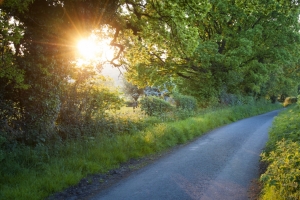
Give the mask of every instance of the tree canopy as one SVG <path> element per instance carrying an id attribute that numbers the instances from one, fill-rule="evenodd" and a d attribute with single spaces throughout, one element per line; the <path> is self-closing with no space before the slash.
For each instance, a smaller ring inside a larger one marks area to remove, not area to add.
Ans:
<path id="1" fill-rule="evenodd" d="M 281 1 L 277 0 L 257 1 L 240 1 L 224 0 L 220 1 L 208 0 L 199 2 L 194 0 L 161 1 L 153 0 L 146 1 L 126 0 L 116 0 L 112 1 L 102 0 L 63 0 L 25 1 L 7 0 L 2 6 L 3 13 L 8 16 L 13 16 L 21 22 L 22 26 L 26 27 L 22 45 L 17 46 L 17 52 L 20 52 L 20 46 L 32 52 L 29 48 L 36 48 L 35 44 L 43 45 L 47 57 L 53 56 L 68 59 L 72 58 L 71 53 L 74 42 L 79 36 L 86 35 L 105 26 L 112 39 L 111 45 L 120 49 L 110 63 L 117 67 L 122 65 L 128 68 L 129 76 L 134 82 L 144 86 L 153 84 L 174 78 L 182 85 L 187 80 L 191 79 L 202 88 L 214 88 L 217 92 L 222 88 L 234 93 L 239 92 L 254 95 L 266 93 L 274 88 L 266 88 L 269 81 L 281 83 L 278 79 L 283 77 L 277 74 L 285 72 L 285 78 L 293 76 L 294 69 L 284 70 L 288 68 L 295 68 L 298 61 L 297 57 L 299 36 L 298 31 L 299 27 L 298 22 L 299 7 L 297 1 Z"/>
<path id="2" fill-rule="evenodd" d="M 130 72 L 130 78 L 143 85 L 147 77 L 148 85 L 174 78 L 183 92 L 207 99 L 218 96 L 223 89 L 230 93 L 237 93 L 259 97 L 264 96 L 278 95 L 282 90 L 296 86 L 298 81 L 297 75 L 299 71 L 298 65 L 299 39 L 299 25 L 298 21 L 299 11 L 299 6 L 297 2 L 279 1 L 256 1 L 246 2 L 225 0 L 223 1 L 208 1 L 202 4 L 191 1 L 172 1 L 172 9 L 164 9 L 164 13 L 159 12 L 160 7 L 168 4 L 164 3 L 151 5 L 152 9 L 156 10 L 157 15 L 161 14 L 164 18 L 154 21 L 152 16 L 145 15 L 142 19 L 146 21 L 147 27 L 152 33 L 144 37 L 145 32 L 141 33 L 143 39 L 134 43 L 135 51 L 143 51 L 138 57 L 136 52 L 130 54 L 131 61 Z M 190 9 L 197 6 L 191 5 L 193 2 L 203 9 Z M 178 9 L 181 14 L 176 12 L 173 7 Z"/>
<path id="3" fill-rule="evenodd" d="M 93 75 L 91 68 L 77 69 L 74 63 L 76 56 L 76 43 L 79 37 L 86 37 L 92 33 L 100 37 L 111 37 L 110 45 L 116 49 L 115 56 L 108 61 L 112 67 L 125 67 L 127 71 L 126 78 L 133 84 L 141 88 L 169 83 L 170 86 L 176 86 L 181 93 L 197 97 L 200 102 L 218 101 L 223 93 L 251 96 L 256 98 L 277 96 L 282 94 L 295 92 L 299 82 L 299 2 L 282 0 L 255 0 L 251 1 L 221 0 L 206 0 L 202 1 L 192 0 L 64 0 L 5 0 L 0 5 L 0 39 L 1 43 L 0 56 L 0 123 L 6 130 L 31 130 L 35 127 L 50 127 L 49 131 L 60 115 L 64 94 L 70 86 L 70 80 L 86 84 Z"/>

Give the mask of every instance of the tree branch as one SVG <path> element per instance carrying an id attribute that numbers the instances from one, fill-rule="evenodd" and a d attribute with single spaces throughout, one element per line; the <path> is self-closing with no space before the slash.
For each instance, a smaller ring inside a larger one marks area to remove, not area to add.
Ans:
<path id="1" fill-rule="evenodd" d="M 120 29 L 117 28 L 113 39 L 110 43 L 111 46 L 114 46 L 119 48 L 119 51 L 116 56 L 109 61 L 110 63 L 111 64 L 115 66 L 116 67 L 120 67 L 121 65 L 122 64 L 117 64 L 113 62 L 118 59 L 119 59 L 120 56 L 123 51 L 124 51 L 125 47 L 125 46 L 116 42 L 117 39 L 119 35 Z"/>
<path id="2" fill-rule="evenodd" d="M 183 78 L 187 79 L 191 79 L 191 77 L 189 76 L 187 76 L 181 73 L 182 72 L 177 72 L 177 75 Z"/>

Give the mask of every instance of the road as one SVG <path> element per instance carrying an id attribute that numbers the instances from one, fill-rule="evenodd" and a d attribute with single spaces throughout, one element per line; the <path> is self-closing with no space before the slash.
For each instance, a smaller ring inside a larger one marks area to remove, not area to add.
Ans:
<path id="1" fill-rule="evenodd" d="M 244 200 L 248 199 L 247 191 L 252 180 L 258 177 L 259 156 L 268 138 L 268 130 L 272 123 L 273 118 L 277 115 L 279 111 L 273 111 L 265 114 L 245 119 L 214 130 L 210 132 L 189 144 L 185 145 L 169 155 L 158 160 L 158 161 L 143 168 L 114 186 L 94 196 L 91 200 L 178 200 L 240 200 Z"/>

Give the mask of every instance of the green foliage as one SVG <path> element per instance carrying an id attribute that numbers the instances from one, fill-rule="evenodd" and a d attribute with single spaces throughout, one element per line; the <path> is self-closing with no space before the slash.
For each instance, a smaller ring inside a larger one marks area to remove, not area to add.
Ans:
<path id="1" fill-rule="evenodd" d="M 300 195 L 299 191 L 300 175 L 299 167 L 300 159 L 300 148 L 299 144 L 300 138 L 300 127 L 299 122 L 300 116 L 299 112 L 300 108 L 298 105 L 290 106 L 280 113 L 274 120 L 273 125 L 269 133 L 269 140 L 267 143 L 265 151 L 262 155 L 262 159 L 268 163 L 269 165 L 266 172 L 261 176 L 261 180 L 264 185 L 263 190 L 262 199 L 268 200 L 275 199 L 299 199 Z"/>
<path id="2" fill-rule="evenodd" d="M 6 138 L 0 135 L 0 164 L 6 157 L 6 152 L 4 147 L 6 142 L 7 142 Z"/>
<path id="3" fill-rule="evenodd" d="M 262 160 L 269 163 L 267 170 L 261 177 L 263 183 L 265 188 L 264 189 L 266 193 L 262 199 L 266 200 L 269 199 L 285 199 L 296 200 L 300 198 L 300 146 L 298 142 L 292 142 L 289 140 L 282 140 L 276 143 L 276 149 L 268 154 L 262 154 Z"/>
<path id="4" fill-rule="evenodd" d="M 8 13 L 1 10 L 0 11 L 0 63 L 0 126 L 0 137 L 8 137 L 12 140 L 16 139 L 16 135 L 21 134 L 20 128 L 21 126 L 20 117 L 22 114 L 22 109 L 18 100 L 17 99 L 20 94 L 16 92 L 20 90 L 25 90 L 29 88 L 29 85 L 24 82 L 25 71 L 14 64 L 17 60 L 15 55 L 16 53 L 11 45 L 19 45 L 22 37 L 22 29 L 20 24 L 14 23 L 10 23 L 11 15 Z"/>
<path id="5" fill-rule="evenodd" d="M 123 85 L 122 90 L 125 94 L 126 95 L 130 97 L 135 101 L 138 101 L 139 97 L 144 93 L 144 89 L 143 88 L 139 88 L 135 85 L 133 85 L 129 82 L 125 80 L 127 79 L 123 79 Z"/>
<path id="6" fill-rule="evenodd" d="M 34 1 L 31 0 L 7 0 L 3 2 L 3 5 L 0 5 L 4 7 L 9 7 L 14 8 L 18 10 L 18 12 L 22 13 L 28 10 L 28 6 Z M 0 4 L 2 4 L 2 1 L 1 2 Z"/>
<path id="7" fill-rule="evenodd" d="M 82 84 L 75 89 L 69 84 L 70 78 L 74 79 L 77 83 L 88 78 L 74 75 L 79 69 L 74 67 L 76 52 L 75 44 L 79 38 L 90 32 L 95 16 L 101 16 L 101 22 L 105 23 L 116 17 L 111 15 L 117 9 L 115 0 L 101 4 L 97 1 L 75 1 L 71 0 L 59 1 L 9 0 L 1 3 L 0 14 L 0 24 L 1 28 L 0 35 L 0 63 L 1 67 L 0 78 L 0 134 L 11 142 L 17 141 L 29 145 L 43 144 L 48 140 L 54 140 L 60 137 L 56 132 L 73 132 L 75 136 L 82 133 L 82 127 L 97 113 L 103 113 L 108 109 L 113 109 L 119 100 L 118 96 L 105 89 L 88 87 L 84 88 Z M 102 8 L 109 12 L 104 17 Z M 66 100 L 67 96 L 74 99 Z M 73 118 L 78 116 L 78 121 Z M 68 110 L 70 115 L 66 117 Z M 79 13 L 84 14 L 79 17 Z M 84 77 L 86 74 L 81 73 Z"/>
<path id="8" fill-rule="evenodd" d="M 138 158 L 155 153 L 158 153 L 175 145 L 184 143 L 212 129 L 230 122 L 236 120 L 269 111 L 277 107 L 273 104 L 258 104 L 255 106 L 244 106 L 221 109 L 199 114 L 199 116 L 180 121 L 172 122 L 160 123 L 156 120 L 150 125 L 150 121 L 144 121 L 148 124 L 128 134 L 104 135 L 100 133 L 96 134 L 92 137 L 83 137 L 77 140 L 71 140 L 44 145 L 39 145 L 32 147 L 21 145 L 15 146 L 13 150 L 9 150 L 1 149 L 5 156 L 1 162 L 0 175 L 3 179 L 0 179 L 0 195 L 1 199 L 43 199 L 51 194 L 69 186 L 77 183 L 89 174 L 98 173 L 105 173 L 109 170 L 116 168 L 122 163 L 132 158 Z"/>
<path id="9" fill-rule="evenodd" d="M 86 78 L 77 79 L 74 83 L 70 83 L 66 85 L 62 93 L 60 110 L 57 117 L 56 123 L 58 127 L 59 133 L 60 136 L 65 139 L 68 138 L 76 138 L 84 135 L 90 132 L 93 132 L 92 129 L 96 129 L 102 126 L 107 123 L 106 127 L 108 127 L 110 123 L 108 123 L 111 120 L 105 119 L 108 117 L 107 112 L 116 110 L 120 109 L 123 104 L 123 99 L 120 98 L 120 94 L 116 91 L 114 91 L 106 87 L 101 83 L 95 84 L 95 79 L 101 80 L 101 76 L 95 77 L 85 74 L 89 72 L 84 71 L 77 76 L 83 77 L 85 76 Z"/>
<path id="10" fill-rule="evenodd" d="M 173 99 L 175 100 L 176 107 L 177 109 L 181 109 L 191 111 L 196 111 L 198 106 L 197 103 L 196 97 L 195 99 L 194 97 L 180 94 L 178 94 L 178 93 L 173 95 Z"/>
<path id="11" fill-rule="evenodd" d="M 174 109 L 171 104 L 165 101 L 164 100 L 154 96 L 147 96 L 140 100 L 140 104 L 142 111 L 146 112 L 144 113 L 150 116 L 158 116 L 163 115 L 168 112 L 172 111 Z"/>
<path id="12" fill-rule="evenodd" d="M 168 0 L 158 4 L 148 4 L 138 10 L 142 16 L 145 12 L 144 18 L 135 18 L 137 23 L 142 24 L 141 33 L 135 37 L 140 38 L 147 38 L 140 44 L 138 39 L 129 39 L 134 47 L 129 49 L 128 59 L 130 63 L 128 76 L 136 83 L 142 86 L 146 84 L 150 85 L 173 79 L 181 93 L 195 96 L 203 106 L 212 105 L 218 102 L 219 95 L 224 87 L 228 89 L 227 93 L 235 95 L 252 96 L 256 99 L 267 96 L 267 97 L 276 96 L 285 92 L 290 93 L 299 81 L 298 71 L 299 59 L 297 55 L 299 51 L 299 26 L 298 22 L 299 10 L 299 4 L 295 3 L 287 4 L 276 1 L 268 2 L 260 1 L 248 2 L 244 1 L 238 2 L 225 0 L 217 2 L 206 1 L 196 9 L 191 9 L 190 5 L 196 1 L 178 1 L 170 3 Z M 159 8 L 172 3 L 173 11 L 163 11 Z M 154 20 L 152 15 L 160 17 L 159 22 Z M 152 27 L 156 27 L 155 31 L 158 35 L 151 33 Z M 133 17 L 137 13 L 129 12 L 128 16 Z M 187 18 L 180 18 L 182 11 Z M 183 31 L 187 26 L 190 33 Z M 161 27 L 168 27 L 167 31 Z M 202 8 L 203 12 L 199 13 Z M 135 5 L 131 6 L 140 7 Z"/>
<path id="13" fill-rule="evenodd" d="M 297 98 L 295 97 L 289 97 L 285 98 L 285 99 L 283 103 L 283 106 L 286 107 L 292 104 L 298 103 L 297 102 Z"/>
<path id="14" fill-rule="evenodd" d="M 297 68 L 298 64 L 299 34 L 298 27 L 299 5 L 294 3 L 289 4 L 273 1 L 268 3 L 259 1 L 239 3 L 226 0 L 218 2 L 204 1 L 200 4 L 194 0 L 187 1 L 179 0 L 175 2 L 170 0 L 156 2 L 152 1 L 140 3 L 136 1 L 97 1 L 93 0 L 81 1 L 67 0 L 59 1 L 15 0 L 7 0 L 1 6 L 1 48 L 0 97 L 0 122 L 3 135 L 12 135 L 11 140 L 17 140 L 32 145 L 43 141 L 47 138 L 56 137 L 56 117 L 66 114 L 59 114 L 61 104 L 64 112 L 67 101 L 73 117 L 81 112 L 79 121 L 83 122 L 95 114 L 95 106 L 102 110 L 97 102 L 79 97 L 84 101 L 74 100 L 66 100 L 62 97 L 72 96 L 66 88 L 70 77 L 78 83 L 80 76 L 74 78 L 73 73 L 78 70 L 74 68 L 75 53 L 74 44 L 78 37 L 89 35 L 95 27 L 95 21 L 98 21 L 97 27 L 105 27 L 106 34 L 113 38 L 112 46 L 120 50 L 117 57 L 109 63 L 117 61 L 128 68 L 128 76 L 134 84 L 144 86 L 167 82 L 175 83 L 182 94 L 194 96 L 202 107 L 216 105 L 219 101 L 220 94 L 223 88 L 228 88 L 227 94 L 252 96 L 256 99 L 266 96 L 275 96 L 293 86 L 298 79 Z M 91 100 L 96 98 L 99 92 L 91 88 Z M 73 130 L 76 135 L 83 131 L 78 128 L 82 125 L 74 125 Z M 97 31 L 93 33 L 101 35 L 104 31 Z M 81 91 L 76 91 L 81 95 L 85 94 Z M 17 20 L 12 23 L 11 18 Z M 63 119 L 65 125 L 67 120 Z"/>
<path id="15" fill-rule="evenodd" d="M 229 94 L 225 92 L 221 92 L 220 97 L 220 103 L 226 105 L 232 106 L 237 105 L 246 105 L 244 104 L 254 105 L 255 103 L 255 98 L 252 96 L 245 96 L 233 94 Z"/>
<path id="16" fill-rule="evenodd" d="M 252 96 L 256 99 L 266 96 L 276 96 L 290 90 L 299 79 L 298 65 L 299 39 L 299 6 L 296 2 L 273 1 L 269 2 L 255 1 L 247 1 L 235 2 L 227 0 L 216 2 L 207 0 L 200 3 L 195 0 L 160 1 L 78 0 L 49 1 L 43 0 L 8 0 L 1 3 L 0 14 L 0 69 L 0 135 L 1 141 L 0 162 L 6 162 L 6 168 L 0 168 L 2 181 L 16 174 L 22 176 L 16 181 L 27 180 L 21 183 L 32 188 L 34 183 L 41 186 L 34 194 L 20 190 L 16 194 L 38 197 L 47 188 L 48 193 L 73 183 L 89 171 L 98 171 L 97 164 L 92 164 L 84 159 L 70 160 L 58 153 L 56 148 L 48 148 L 65 138 L 89 140 L 104 133 L 110 137 L 123 135 L 148 127 L 150 122 L 158 123 L 157 115 L 167 121 L 169 116 L 174 120 L 187 117 L 191 112 L 184 109 L 176 113 L 171 106 L 161 100 L 149 100 L 149 106 L 145 103 L 143 108 L 147 114 L 155 116 L 144 122 L 137 122 L 109 117 L 108 112 L 119 108 L 122 102 L 117 93 L 108 90 L 92 80 L 94 67 L 101 68 L 99 65 L 91 66 L 86 70 L 80 70 L 73 65 L 76 55 L 74 44 L 79 37 L 89 35 L 95 27 L 105 27 L 106 33 L 114 39 L 110 44 L 121 52 L 110 62 L 113 66 L 118 60 L 119 64 L 128 68 L 128 76 L 134 84 L 138 84 L 142 87 L 167 82 L 171 85 L 175 83 L 181 93 L 196 97 L 200 105 L 205 107 L 217 104 L 222 88 L 227 88 L 226 93 L 236 95 L 240 94 Z M 147 131 L 145 137 L 135 136 L 135 143 L 128 142 L 128 146 L 140 142 L 143 153 L 137 152 L 129 155 L 138 155 L 155 151 L 156 143 L 147 146 L 153 135 Z M 175 136 L 166 136 L 170 146 L 188 140 L 193 134 L 183 135 L 180 126 L 172 128 Z M 49 176 L 40 179 L 39 169 L 48 168 L 44 164 L 51 157 L 56 162 L 47 172 Z M 225 122 L 249 115 L 250 111 L 236 108 L 237 116 L 227 111 L 232 116 Z M 129 158 L 121 152 L 113 161 L 102 159 L 111 166 Z M 65 172 L 66 182 L 52 180 L 52 176 L 59 171 Z M 61 156 L 70 163 L 74 162 L 73 169 L 61 168 L 67 164 L 54 158 Z M 70 155 L 76 148 L 64 140 L 68 144 L 62 147 Z M 214 119 L 206 122 L 210 128 L 218 124 Z M 80 169 L 77 175 L 71 176 L 74 169 Z M 166 130 L 162 124 L 156 130 Z M 115 146 L 114 141 L 109 140 L 108 145 Z M 102 31 L 94 30 L 95 34 L 101 35 Z M 13 189 L 17 183 L 12 181 Z M 104 147 L 111 150 L 109 146 Z"/>
<path id="17" fill-rule="evenodd" d="M 269 132 L 269 139 L 266 146 L 266 152 L 271 152 L 269 151 L 275 150 L 276 144 L 277 142 L 282 140 L 283 139 L 287 140 L 291 140 L 295 142 L 299 141 L 300 137 L 300 125 L 299 121 L 300 117 L 299 111 L 299 107 L 295 106 L 291 106 L 285 110 L 280 113 L 274 120 L 273 125 Z"/>

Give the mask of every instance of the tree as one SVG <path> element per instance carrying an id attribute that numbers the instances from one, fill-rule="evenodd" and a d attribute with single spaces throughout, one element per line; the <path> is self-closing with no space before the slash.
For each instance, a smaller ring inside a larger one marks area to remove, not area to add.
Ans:
<path id="1" fill-rule="evenodd" d="M 298 57 L 296 55 L 299 50 L 299 27 L 298 23 L 299 7 L 298 3 L 270 1 L 264 3 L 259 1 L 238 3 L 224 0 L 219 2 L 211 1 L 205 3 L 207 11 L 202 13 L 201 18 L 195 10 L 188 9 L 178 1 L 174 2 L 172 8 L 180 7 L 181 12 L 185 13 L 184 23 L 176 23 L 179 18 L 172 17 L 172 13 L 163 13 L 176 25 L 168 27 L 168 21 L 157 22 L 164 30 L 156 29 L 156 40 L 147 39 L 135 43 L 137 49 L 142 49 L 145 53 L 138 53 L 143 57 L 134 57 L 136 53 L 131 53 L 133 66 L 129 70 L 132 79 L 144 86 L 146 77 L 149 85 L 174 77 L 178 81 L 178 85 L 183 92 L 194 95 L 203 100 L 217 97 L 225 87 L 229 93 L 234 93 L 254 96 L 258 98 L 275 90 L 267 85 L 279 85 L 279 81 L 270 78 L 273 73 L 278 80 L 282 77 L 288 80 L 295 80 L 295 76 L 291 73 L 282 73 L 297 70 Z M 189 33 L 179 32 L 186 27 Z M 145 14 L 145 18 L 152 22 L 152 18 Z M 157 4 L 154 9 L 159 10 Z"/>
<path id="2" fill-rule="evenodd" d="M 61 111 L 62 99 L 66 87 L 68 87 L 70 78 L 74 78 L 74 62 L 75 53 L 74 42 L 79 36 L 89 34 L 99 23 L 106 24 L 114 23 L 117 1 L 94 1 L 68 0 L 64 1 L 50 0 L 38 0 L 34 1 L 30 0 L 21 1 L 15 0 L 7 0 L 0 6 L 2 33 L 1 31 L 2 41 L 2 68 L 7 70 L 1 72 L 0 76 L 1 80 L 0 114 L 1 116 L 1 133 L 13 140 L 18 140 L 27 144 L 35 144 L 38 142 L 42 142 L 47 138 L 51 138 L 53 134 L 56 134 L 56 122 Z M 11 19 L 14 19 L 15 24 L 11 24 Z M 102 15 L 104 9 L 106 14 Z"/>
<path id="3" fill-rule="evenodd" d="M 140 96 L 144 93 L 144 89 L 143 88 L 139 88 L 135 85 L 131 84 L 130 82 L 126 81 L 125 77 L 123 80 L 123 85 L 122 89 L 125 94 L 125 95 L 129 96 L 136 102 L 137 102 Z"/>
<path id="4" fill-rule="evenodd" d="M 23 134 L 19 134 L 25 142 L 29 136 L 51 135 L 54 131 L 56 120 L 60 111 L 64 89 L 70 79 L 76 77 L 73 61 L 76 56 L 74 43 L 80 37 L 89 35 L 92 31 L 100 36 L 106 30 L 105 34 L 111 37 L 111 45 L 118 50 L 109 63 L 115 67 L 126 66 L 130 82 L 140 88 L 159 85 L 171 80 L 176 83 L 179 91 L 185 94 L 196 96 L 203 105 L 217 101 L 222 91 L 233 94 L 251 95 L 256 98 L 273 95 L 284 90 L 281 86 L 288 82 L 291 86 L 298 82 L 299 46 L 299 5 L 297 1 L 268 0 L 240 1 L 224 0 L 220 1 L 208 0 L 203 1 L 191 0 L 148 0 L 142 1 L 132 0 L 26 0 L 8 0 L 1 4 L 1 59 L 2 69 L 0 73 L 1 89 L 1 126 L 5 134 L 11 130 L 22 130 Z M 11 19 L 15 20 L 13 25 Z"/>

